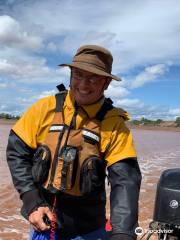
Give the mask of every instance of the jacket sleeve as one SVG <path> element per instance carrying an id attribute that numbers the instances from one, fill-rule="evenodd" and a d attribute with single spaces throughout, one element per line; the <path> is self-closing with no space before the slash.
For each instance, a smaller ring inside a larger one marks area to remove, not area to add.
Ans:
<path id="1" fill-rule="evenodd" d="M 7 156 L 7 160 L 12 177 L 13 183 L 17 191 L 18 191 L 23 202 L 23 210 L 22 212 L 23 216 L 27 218 L 31 211 L 44 203 L 43 199 L 41 198 L 38 190 L 35 184 L 34 184 L 31 172 L 32 166 L 32 158 L 35 151 L 35 150 L 31 148 L 21 139 L 17 136 L 13 130 L 11 130 L 10 133 L 6 152 Z"/>
<path id="2" fill-rule="evenodd" d="M 128 158 L 115 163 L 108 167 L 109 183 L 110 181 L 111 187 L 110 199 L 111 219 L 110 219 L 112 226 L 112 231 L 111 233 L 114 237 L 119 235 L 124 234 L 131 239 L 136 239 L 135 229 L 138 225 L 138 205 L 139 193 L 141 181 L 141 174 L 138 163 L 136 158 Z"/>

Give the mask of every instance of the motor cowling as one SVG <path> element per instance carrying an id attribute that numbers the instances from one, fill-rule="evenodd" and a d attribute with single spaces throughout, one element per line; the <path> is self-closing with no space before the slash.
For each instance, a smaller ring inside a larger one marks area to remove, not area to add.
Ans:
<path id="1" fill-rule="evenodd" d="M 162 223 L 173 225 L 180 226 L 180 168 L 177 168 L 173 169 L 169 169 L 164 171 L 161 176 L 158 183 L 157 188 L 155 203 L 154 213 L 153 220 L 157 222 Z"/>

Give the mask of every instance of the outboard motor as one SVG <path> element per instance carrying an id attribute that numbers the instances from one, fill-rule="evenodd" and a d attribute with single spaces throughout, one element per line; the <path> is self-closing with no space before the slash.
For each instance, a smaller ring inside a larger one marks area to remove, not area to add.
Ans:
<path id="1" fill-rule="evenodd" d="M 180 168 L 175 168 L 177 169 L 169 169 L 164 171 L 161 176 L 157 186 L 157 190 L 156 195 L 154 212 L 153 221 L 150 225 L 150 229 L 157 230 L 156 232 L 159 234 L 159 239 L 173 239 L 175 240 L 180 239 Z"/>

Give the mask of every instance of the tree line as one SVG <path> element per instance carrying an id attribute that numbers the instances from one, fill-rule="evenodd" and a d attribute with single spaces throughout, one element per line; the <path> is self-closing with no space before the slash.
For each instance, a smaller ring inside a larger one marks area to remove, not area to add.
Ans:
<path id="1" fill-rule="evenodd" d="M 11 114 L 5 113 L 0 113 L 0 119 L 19 119 L 20 117 L 21 116 L 16 116 Z"/>
<path id="2" fill-rule="evenodd" d="M 148 125 L 155 126 L 159 126 L 164 122 L 168 122 L 166 121 L 165 121 L 162 119 L 153 120 L 147 119 L 143 117 L 144 118 L 142 118 L 139 120 L 133 120 L 132 119 L 131 124 L 136 125 Z M 180 127 L 180 117 L 177 117 L 174 122 L 176 127 Z"/>

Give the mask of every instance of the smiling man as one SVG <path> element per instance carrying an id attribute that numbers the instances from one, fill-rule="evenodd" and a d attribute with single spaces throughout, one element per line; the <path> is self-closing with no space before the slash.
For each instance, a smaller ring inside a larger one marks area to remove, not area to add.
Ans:
<path id="1" fill-rule="evenodd" d="M 33 104 L 11 130 L 7 150 L 7 158 L 13 181 L 15 186 L 18 191 L 23 202 L 22 214 L 31 224 L 31 240 L 37 240 L 59 239 L 66 240 L 74 239 L 81 240 L 96 240 L 100 239 L 129 240 L 136 238 L 134 230 L 138 225 L 138 201 L 141 176 L 130 130 L 126 127 L 125 122 L 128 118 L 128 114 L 124 110 L 115 108 L 110 99 L 105 98 L 104 92 L 108 87 L 112 79 L 120 81 L 120 78 L 111 74 L 113 57 L 107 49 L 94 45 L 86 45 L 79 48 L 73 59 L 72 63 L 59 65 L 71 68 L 70 90 L 64 90 L 54 96 L 44 98 Z M 107 234 L 105 230 L 106 220 L 106 213 L 105 209 L 106 201 L 105 186 L 106 168 L 108 172 L 108 179 L 111 185 L 110 202 L 110 208 L 112 231 Z"/>
<path id="2" fill-rule="evenodd" d="M 100 76 L 89 72 L 72 67 L 71 87 L 71 91 L 73 96 L 74 96 L 75 101 L 80 105 L 87 105 L 92 104 L 96 102 L 101 98 L 103 97 L 104 92 L 107 88 L 111 80 L 110 78 L 104 76 Z"/>

